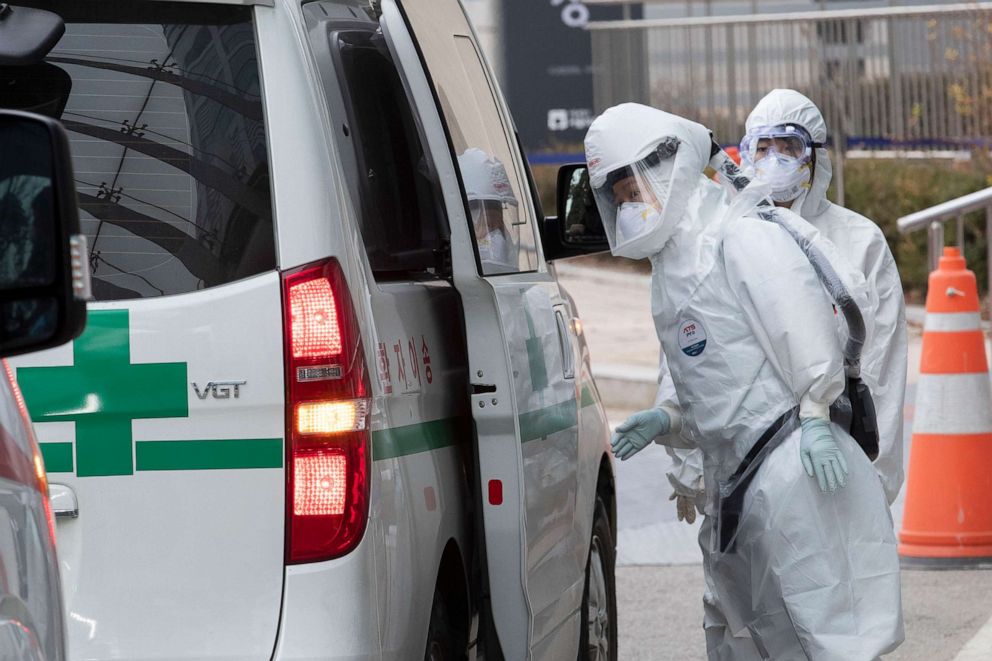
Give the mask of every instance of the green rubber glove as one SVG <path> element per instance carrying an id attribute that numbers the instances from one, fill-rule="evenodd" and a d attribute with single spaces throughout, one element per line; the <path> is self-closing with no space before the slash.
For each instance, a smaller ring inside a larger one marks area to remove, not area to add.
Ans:
<path id="1" fill-rule="evenodd" d="M 830 429 L 830 421 L 820 418 L 805 418 L 801 422 L 800 456 L 806 472 L 811 478 L 815 475 L 822 492 L 831 492 L 845 486 L 848 469 L 845 459 Z"/>
<path id="2" fill-rule="evenodd" d="M 634 414 L 617 426 L 612 438 L 611 447 L 615 456 L 621 460 L 626 460 L 641 450 L 654 440 L 657 436 L 665 434 L 671 429 L 671 423 L 669 415 L 660 409 L 648 409 Z"/>

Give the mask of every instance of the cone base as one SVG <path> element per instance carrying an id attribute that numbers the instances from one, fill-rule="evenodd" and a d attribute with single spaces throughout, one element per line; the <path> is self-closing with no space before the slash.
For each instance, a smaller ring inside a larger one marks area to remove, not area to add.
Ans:
<path id="1" fill-rule="evenodd" d="M 932 571 L 949 570 L 992 570 L 992 556 L 976 557 L 920 557 L 903 555 L 900 549 L 900 568 L 907 570 L 928 570 Z"/>
<path id="2" fill-rule="evenodd" d="M 964 562 L 977 558 L 992 558 L 992 500 L 987 496 L 992 490 L 992 475 L 987 468 L 992 465 L 992 432 L 967 434 L 913 434 L 909 465 L 903 521 L 898 537 L 900 556 L 916 558 L 962 558 Z"/>

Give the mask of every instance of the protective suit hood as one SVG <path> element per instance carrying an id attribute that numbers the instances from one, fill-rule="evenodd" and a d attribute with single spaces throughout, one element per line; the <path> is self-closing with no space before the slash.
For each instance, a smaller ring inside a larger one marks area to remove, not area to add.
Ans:
<path id="1" fill-rule="evenodd" d="M 775 89 L 762 98 L 747 118 L 745 127 L 748 132 L 757 127 L 781 124 L 795 124 L 804 128 L 816 143 L 825 143 L 827 138 L 827 128 L 821 111 L 811 100 L 799 92 L 788 89 Z M 829 204 L 826 195 L 832 176 L 832 165 L 826 147 L 819 147 L 814 150 L 815 156 L 815 167 L 810 188 L 799 196 L 792 204 L 791 210 L 804 217 L 822 214 Z"/>
<path id="2" fill-rule="evenodd" d="M 710 157 L 711 136 L 704 126 L 654 108 L 634 103 L 627 103 L 610 108 L 593 122 L 585 138 L 585 149 L 591 184 L 614 255 L 640 259 L 657 254 L 674 234 L 702 180 L 701 175 Z M 621 204 L 614 201 L 613 185 L 617 180 L 627 176 L 636 179 L 642 188 L 650 188 L 652 200 L 657 205 L 644 230 L 634 235 L 617 229 L 617 215 Z"/>
<path id="3" fill-rule="evenodd" d="M 518 202 L 514 196 L 505 168 L 500 161 L 477 148 L 471 148 L 458 156 L 459 169 L 462 175 L 467 197 L 471 201 L 481 200 L 499 202 L 517 206 Z"/>
<path id="4" fill-rule="evenodd" d="M 477 148 L 470 148 L 457 157 L 469 205 L 469 209 L 476 236 L 479 259 L 485 274 L 513 272 L 517 270 L 519 255 L 518 237 L 514 222 L 517 213 L 518 205 L 504 165 L 495 157 Z"/>

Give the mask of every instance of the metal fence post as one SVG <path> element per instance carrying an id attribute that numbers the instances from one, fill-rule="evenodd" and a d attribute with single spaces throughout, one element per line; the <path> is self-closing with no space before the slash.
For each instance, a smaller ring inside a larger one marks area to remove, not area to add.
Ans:
<path id="1" fill-rule="evenodd" d="M 930 224 L 929 231 L 928 252 L 929 270 L 932 271 L 936 270 L 939 264 L 939 259 L 943 252 L 944 242 L 944 230 L 942 222 L 938 221 L 934 221 Z"/>
<path id="2" fill-rule="evenodd" d="M 728 108 L 729 120 L 732 124 L 736 122 L 737 114 L 737 100 L 736 91 L 738 87 L 738 83 L 736 73 L 736 60 L 735 31 L 734 26 L 730 26 L 726 30 L 725 56 L 726 70 L 726 84 L 725 88 L 728 96 L 727 104 Z"/>
<path id="3" fill-rule="evenodd" d="M 964 235 L 964 214 L 959 214 L 956 219 L 956 231 L 957 245 L 963 256 L 964 252 L 964 244 L 965 240 Z"/>
<path id="4" fill-rule="evenodd" d="M 987 264 L 987 276 L 988 278 L 986 288 L 987 303 L 989 307 L 989 317 L 992 321 L 992 205 L 985 208 L 986 214 L 986 230 L 985 235 L 987 250 L 986 258 Z"/>

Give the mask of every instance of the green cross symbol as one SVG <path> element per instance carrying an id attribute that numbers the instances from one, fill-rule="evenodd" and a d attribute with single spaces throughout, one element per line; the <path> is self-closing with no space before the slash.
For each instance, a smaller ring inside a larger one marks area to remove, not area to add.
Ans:
<path id="1" fill-rule="evenodd" d="M 127 310 L 89 311 L 87 329 L 74 343 L 75 364 L 70 367 L 26 367 L 17 369 L 17 378 L 34 422 L 74 421 L 76 429 L 76 474 L 81 477 L 94 476 L 130 475 L 134 473 L 132 421 L 138 419 L 188 417 L 187 366 L 185 362 L 132 364 L 130 357 L 129 315 Z"/>

